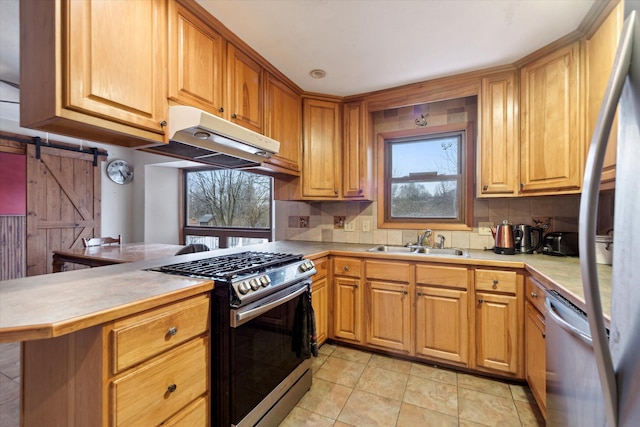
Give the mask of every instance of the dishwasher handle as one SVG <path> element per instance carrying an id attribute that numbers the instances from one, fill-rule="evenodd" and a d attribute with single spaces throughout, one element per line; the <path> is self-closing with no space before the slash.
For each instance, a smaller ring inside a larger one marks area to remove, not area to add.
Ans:
<path id="1" fill-rule="evenodd" d="M 563 319 L 560 315 L 556 310 L 551 301 L 550 297 L 546 297 L 546 302 L 547 312 L 550 316 L 551 320 L 564 330 L 573 336 L 577 338 L 588 346 L 593 347 L 593 341 L 591 337 L 580 330 Z"/>

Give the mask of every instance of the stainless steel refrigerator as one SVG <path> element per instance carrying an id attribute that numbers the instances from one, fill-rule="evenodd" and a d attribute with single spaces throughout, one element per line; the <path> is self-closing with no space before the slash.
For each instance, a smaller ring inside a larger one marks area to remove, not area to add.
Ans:
<path id="1" fill-rule="evenodd" d="M 613 427 L 640 426 L 640 15 L 640 0 L 625 0 L 625 21 L 613 68 L 588 153 L 580 208 L 579 249 L 586 310 L 582 311 L 552 292 L 547 295 L 548 320 L 547 325 L 547 414 L 549 426 L 572 427 L 606 426 Z M 597 273 L 595 242 L 600 179 L 607 142 L 617 106 L 619 115 L 614 214 L 614 240 L 612 272 L 612 296 L 610 322 L 607 330 L 603 314 Z"/>

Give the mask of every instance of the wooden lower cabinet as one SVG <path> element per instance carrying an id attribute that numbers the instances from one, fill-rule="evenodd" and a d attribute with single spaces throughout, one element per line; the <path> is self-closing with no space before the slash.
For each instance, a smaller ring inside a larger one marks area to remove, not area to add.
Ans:
<path id="1" fill-rule="evenodd" d="M 409 284 L 381 282 L 367 280 L 367 317 L 366 340 L 367 344 L 410 354 L 411 348 L 411 322 L 412 298 L 409 292 Z"/>
<path id="2" fill-rule="evenodd" d="M 519 342 L 518 333 L 517 297 L 510 295 L 504 295 L 476 292 L 475 311 L 476 345 L 476 366 L 513 374 L 518 373 L 518 346 Z"/>
<path id="3" fill-rule="evenodd" d="M 23 411 L 23 427 L 42 426 L 62 427 L 152 425 L 209 425 L 208 391 L 209 387 L 209 295 L 199 295 L 112 322 L 87 328 L 55 338 L 24 342 L 22 355 Z"/>
<path id="4" fill-rule="evenodd" d="M 531 304 L 527 301 L 525 304 L 525 349 L 526 379 L 542 413 L 546 415 L 546 350 L 545 327 L 544 318 L 538 310 Z"/>
<path id="5" fill-rule="evenodd" d="M 315 314 L 316 326 L 316 331 L 318 346 L 322 345 L 326 341 L 328 337 L 329 311 L 329 290 L 327 272 L 327 265 L 329 261 L 327 257 L 314 260 L 317 272 L 312 278 L 313 282 L 312 287 L 312 306 Z"/>
<path id="6" fill-rule="evenodd" d="M 361 283 L 361 276 L 362 262 L 359 258 L 339 257 L 334 257 L 332 262 L 333 292 L 334 296 L 333 305 L 333 337 L 355 343 L 361 343 L 362 339 L 362 309 L 363 303 Z"/>
<path id="7" fill-rule="evenodd" d="M 469 353 L 468 340 L 468 317 L 467 290 L 449 289 L 430 286 L 416 286 L 416 355 L 439 359 L 452 362 L 460 363 L 467 366 Z"/>

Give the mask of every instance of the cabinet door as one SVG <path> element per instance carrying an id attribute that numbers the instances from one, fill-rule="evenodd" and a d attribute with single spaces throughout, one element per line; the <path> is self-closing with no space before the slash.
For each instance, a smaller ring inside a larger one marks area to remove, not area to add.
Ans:
<path id="1" fill-rule="evenodd" d="M 189 105 L 197 107 L 217 115 L 221 115 L 220 109 L 222 105 L 223 93 L 223 76 L 224 40 L 219 34 L 212 30 L 209 26 L 176 2 L 169 1 L 169 59 L 168 63 L 169 79 L 169 95 L 170 99 Z"/>
<path id="2" fill-rule="evenodd" d="M 62 108 L 77 111 L 158 132 L 164 133 L 161 121 L 166 119 L 167 103 L 166 99 L 165 52 L 165 8 L 163 0 L 117 1 L 82 0 L 62 2 L 68 14 L 66 40 L 68 45 L 63 48 L 64 66 L 68 73 L 62 80 Z"/>
<path id="3" fill-rule="evenodd" d="M 341 138 L 339 116 L 340 118 L 339 103 L 312 99 L 305 99 L 303 105 L 303 124 L 304 128 L 303 137 L 302 192 L 302 197 L 338 198 L 340 191 L 340 156 Z"/>
<path id="4" fill-rule="evenodd" d="M 590 144 L 613 64 L 624 17 L 624 2 L 620 2 L 614 9 L 594 34 L 586 39 L 586 109 L 586 138 L 587 146 Z M 612 189 L 615 185 L 615 174 L 617 139 L 617 115 L 613 123 L 605 156 L 602 175 L 602 189 Z"/>
<path id="5" fill-rule="evenodd" d="M 227 91 L 228 95 L 227 102 L 229 110 L 228 112 L 230 119 L 234 122 L 258 133 L 262 133 L 263 125 L 263 92 L 262 87 L 263 71 L 261 66 L 248 56 L 229 43 L 227 45 Z"/>
<path id="6" fill-rule="evenodd" d="M 546 414 L 546 353 L 544 317 L 535 308 L 532 304 L 526 301 L 525 308 L 526 313 L 525 322 L 525 351 L 526 379 L 536 400 L 543 414 Z"/>
<path id="7" fill-rule="evenodd" d="M 411 312 L 412 304 L 408 283 L 393 283 L 373 281 L 367 281 L 368 299 L 367 303 L 368 311 L 367 327 L 366 332 L 368 344 L 406 353 L 411 353 Z"/>
<path id="8" fill-rule="evenodd" d="M 468 365 L 468 323 L 467 292 L 463 290 L 458 290 L 420 286 L 417 289 L 416 314 L 416 354 L 464 364 Z"/>
<path id="9" fill-rule="evenodd" d="M 362 301 L 361 292 L 358 279 L 336 277 L 334 280 L 334 337 L 340 339 L 344 339 L 357 342 L 361 341 L 361 311 Z"/>
<path id="10" fill-rule="evenodd" d="M 517 297 L 484 293 L 476 293 L 475 310 L 476 342 L 476 366 L 514 374 L 518 372 L 518 338 L 517 307 Z"/>
<path id="11" fill-rule="evenodd" d="M 479 142 L 479 183 L 478 194 L 482 196 L 495 195 L 503 196 L 508 195 L 516 195 L 518 191 L 519 155 L 516 118 L 515 113 L 516 104 L 515 93 L 515 71 L 507 71 L 482 78 L 481 107 L 481 138 Z"/>
<path id="12" fill-rule="evenodd" d="M 521 71 L 521 189 L 522 193 L 563 191 L 564 192 L 575 192 L 581 188 L 584 145 L 580 139 L 579 100 L 579 46 L 578 42 L 558 50 L 523 67 Z"/>
<path id="13" fill-rule="evenodd" d="M 322 345 L 326 340 L 328 336 L 328 296 L 327 276 L 313 281 L 312 288 L 312 306 L 315 314 L 316 326 L 316 331 L 318 346 Z"/>
<path id="14" fill-rule="evenodd" d="M 294 171 L 300 172 L 301 152 L 302 117 L 302 105 L 301 96 L 270 74 L 267 76 L 265 134 L 281 143 L 278 154 L 271 157 L 267 162 Z"/>
<path id="15" fill-rule="evenodd" d="M 366 142 L 366 107 L 364 102 L 358 101 L 345 104 L 343 111 L 344 115 L 343 164 L 342 196 L 345 198 L 365 198 L 369 197 L 368 190 L 369 192 L 368 183 L 370 179 L 368 175 L 369 155 Z"/>

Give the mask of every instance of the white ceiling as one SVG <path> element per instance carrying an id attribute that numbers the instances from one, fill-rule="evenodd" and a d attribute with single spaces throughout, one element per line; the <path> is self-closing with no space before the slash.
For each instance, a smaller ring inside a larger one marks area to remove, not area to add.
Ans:
<path id="1" fill-rule="evenodd" d="M 596 0 L 242 0 L 196 0 L 207 10 L 305 91 L 344 96 L 392 87 L 458 73 L 511 63 L 576 29 Z M 0 79 L 19 84 L 19 67 L 18 0 L 0 0 Z M 323 80 L 311 79 L 309 71 L 317 68 L 325 69 L 327 75 Z M 1 84 L 0 99 L 13 98 L 14 88 Z"/>
<path id="2" fill-rule="evenodd" d="M 305 91 L 344 96 L 372 91 L 493 66 L 509 64 L 575 30 L 596 0 L 261 0 L 196 0 L 209 12 Z M 311 78 L 309 72 L 317 68 L 326 70 L 326 78 L 319 80 Z"/>

